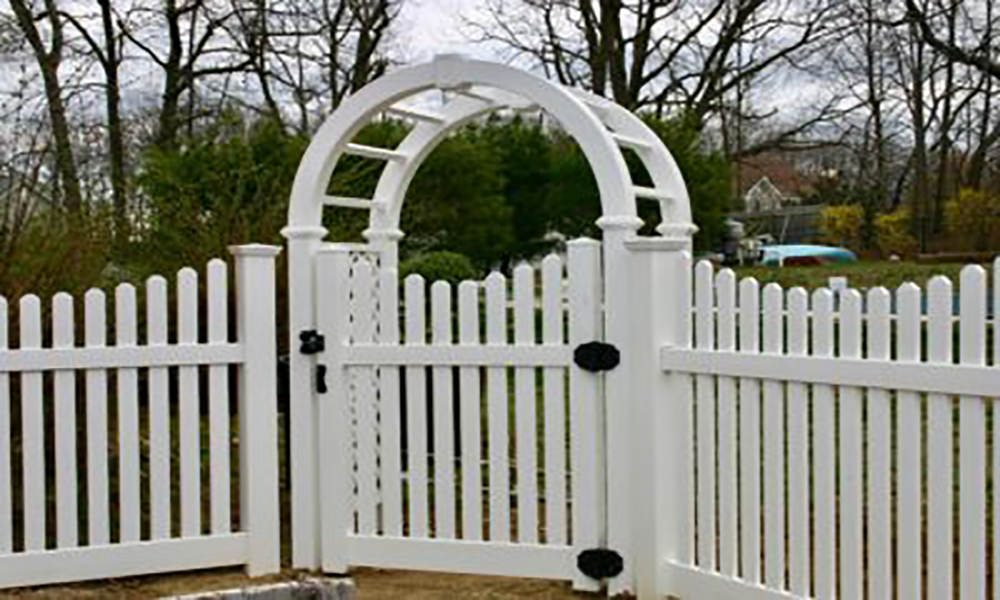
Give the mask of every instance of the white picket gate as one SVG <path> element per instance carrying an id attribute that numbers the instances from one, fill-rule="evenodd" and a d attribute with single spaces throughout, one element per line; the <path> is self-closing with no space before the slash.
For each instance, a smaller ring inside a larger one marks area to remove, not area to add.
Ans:
<path id="1" fill-rule="evenodd" d="M 327 388 L 319 404 L 320 492 L 323 568 L 336 572 L 358 565 L 573 580 L 577 575 L 576 554 L 597 544 L 602 499 L 598 475 L 603 449 L 599 430 L 599 376 L 572 365 L 572 347 L 599 335 L 600 244 L 584 240 L 569 244 L 568 278 L 564 278 L 562 260 L 553 254 L 541 262 L 540 280 L 527 264 L 514 269 L 511 295 L 506 278 L 495 272 L 483 282 L 464 281 L 455 289 L 440 280 L 429 287 L 429 321 L 426 284 L 415 274 L 403 282 L 403 299 L 395 269 L 381 267 L 376 253 L 332 244 L 317 254 L 317 324 L 327 341 L 317 363 Z"/>
<path id="2" fill-rule="evenodd" d="M 160 276 L 150 278 L 145 287 L 145 319 L 141 318 L 135 286 L 124 284 L 115 289 L 114 314 L 109 316 L 104 292 L 89 290 L 81 302 L 65 293 L 52 298 L 51 346 L 43 347 L 42 305 L 38 296 L 23 296 L 18 303 L 17 348 L 9 348 L 8 302 L 0 296 L 0 588 L 246 564 L 251 575 L 274 572 L 279 566 L 277 462 L 274 258 L 279 249 L 267 246 L 235 247 L 239 342 L 229 342 L 227 264 L 213 260 L 207 267 L 207 339 L 199 338 L 199 287 L 197 271 L 183 268 L 177 275 L 175 313 L 168 305 L 168 282 Z M 231 432 L 239 441 L 239 477 L 231 474 Z M 231 511 L 234 480 L 239 494 L 238 526 L 234 531 Z M 233 396 L 239 397 L 238 425 L 231 431 Z M 238 390 L 230 390 L 230 365 L 239 368 Z M 201 399 L 203 370 L 207 375 L 207 398 Z M 139 344 L 139 323 L 145 321 L 145 343 Z M 114 341 L 107 342 L 108 324 L 113 325 Z M 83 345 L 78 344 L 74 332 L 83 330 Z M 177 339 L 167 339 L 172 320 Z M 46 464 L 47 446 L 56 464 Z M 207 439 L 207 458 L 201 451 L 202 439 Z M 20 424 L 12 423 L 11 415 L 19 413 Z M 83 318 L 74 317 L 82 303 Z"/>

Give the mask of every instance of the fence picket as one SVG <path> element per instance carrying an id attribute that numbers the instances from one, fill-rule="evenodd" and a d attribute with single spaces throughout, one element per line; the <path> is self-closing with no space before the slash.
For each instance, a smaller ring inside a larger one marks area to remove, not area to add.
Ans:
<path id="1" fill-rule="evenodd" d="M 892 480 L 890 443 L 891 435 L 890 393 L 887 389 L 868 389 L 867 394 L 867 486 L 868 588 L 870 598 L 892 598 L 891 503 L 891 487 Z M 890 360 L 890 322 L 891 296 L 885 288 L 878 287 L 869 290 L 867 297 L 868 328 L 867 333 L 867 353 L 869 359 L 883 361 Z"/>
<path id="2" fill-rule="evenodd" d="M 171 537 L 171 489 L 170 418 L 168 369 L 164 367 L 150 367 L 149 372 L 149 458 L 150 480 L 150 523 L 152 540 Z M 163 277 L 153 276 L 147 282 L 146 290 L 147 314 L 147 344 L 151 346 L 166 345 L 168 328 L 167 282 Z"/>
<path id="3" fill-rule="evenodd" d="M 427 537 L 429 512 L 427 471 L 428 467 L 427 449 L 426 372 L 424 366 L 411 366 L 406 368 L 407 414 L 407 457 L 409 504 L 409 532 L 411 537 Z M 404 282 L 405 342 L 406 346 L 422 346 L 426 344 L 425 303 L 425 284 L 423 278 L 416 274 L 408 276 Z"/>
<path id="4" fill-rule="evenodd" d="M 71 370 L 59 370 L 54 373 L 56 492 L 56 519 L 57 547 L 62 548 L 72 548 L 78 545 L 77 500 L 76 396 L 75 373 Z M 65 293 L 58 293 L 53 298 L 53 317 L 52 348 L 71 348 L 74 344 L 74 314 L 72 297 Z"/>
<path id="5" fill-rule="evenodd" d="M 120 542 L 131 542 L 138 541 L 141 514 L 139 504 L 139 390 L 138 368 L 118 369 L 118 492 L 120 533 Z M 136 346 L 136 313 L 135 288 L 128 284 L 121 284 L 115 290 L 115 345 L 122 347 Z"/>
<path id="6" fill-rule="evenodd" d="M 953 484 L 952 399 L 946 395 L 933 394 L 928 396 L 927 431 L 927 454 L 935 459 L 928 461 L 927 483 L 928 487 L 928 526 L 927 543 L 929 564 L 935 566 L 928 570 L 927 583 L 928 600 L 944 600 L 954 597 L 953 569 L 952 504 Z M 928 285 L 928 362 L 952 364 L 952 284 L 947 278 L 939 276 L 931 279 Z"/>
<path id="7" fill-rule="evenodd" d="M 24 546 L 26 550 L 43 550 L 46 544 L 46 493 L 44 439 L 44 411 L 42 389 L 42 374 L 38 372 L 24 372 L 21 377 L 22 448 L 23 466 L 22 478 L 23 482 Z M 39 297 L 32 295 L 21 297 L 19 305 L 20 317 L 20 348 L 25 349 L 40 348 L 42 339 L 41 326 L 41 309 Z"/>
<path id="8" fill-rule="evenodd" d="M 200 434 L 199 428 L 200 412 L 199 372 L 197 366 L 181 366 L 179 370 L 179 393 L 180 493 L 181 535 L 187 537 L 198 535 L 201 531 Z M 177 281 L 178 343 L 196 344 L 198 340 L 198 274 L 192 267 L 179 270 Z"/>
<path id="9" fill-rule="evenodd" d="M 518 542 L 523 543 L 536 543 L 538 539 L 537 454 L 537 398 L 535 369 L 531 367 L 520 367 L 515 369 L 515 421 L 516 433 Z M 521 264 L 514 269 L 513 279 L 514 303 L 514 335 L 516 344 L 535 345 L 535 316 L 534 271 L 528 264 Z"/>
<path id="10" fill-rule="evenodd" d="M 401 432 L 400 372 L 397 367 L 389 366 L 381 368 L 379 373 L 380 391 L 380 428 L 381 451 L 380 464 L 383 530 L 386 536 L 402 536 L 402 521 Z M 398 345 L 400 337 L 399 308 L 399 288 L 398 275 L 396 269 L 384 268 L 380 272 L 379 292 L 380 296 L 380 342 L 389 345 Z"/>
<path id="11" fill-rule="evenodd" d="M 784 589 L 786 564 L 785 549 L 785 435 L 783 386 L 780 381 L 763 380 L 764 447 L 764 512 L 765 536 L 764 541 L 765 581 L 767 585 L 776 589 Z M 763 293 L 763 353 L 768 354 L 779 354 L 783 351 L 784 341 L 783 303 L 784 295 L 780 286 L 772 283 L 765 286 Z"/>
<path id="12" fill-rule="evenodd" d="M 229 533 L 231 529 L 230 446 L 229 367 L 225 365 L 211 365 L 209 369 L 209 445 L 210 481 L 211 532 L 216 535 Z M 228 341 L 228 291 L 227 268 L 226 262 L 215 258 L 207 264 L 207 293 L 208 343 L 224 343 Z"/>
<path id="13" fill-rule="evenodd" d="M 0 372 L 0 555 L 10 553 L 13 549 L 13 515 L 11 463 L 11 422 L 9 374 Z M 9 315 L 7 299 L 0 295 L 0 353 L 8 349 L 8 321 Z"/>
<path id="14" fill-rule="evenodd" d="M 466 540 L 479 541 L 483 536 L 481 449 L 482 445 L 480 371 L 478 367 L 461 367 L 459 387 L 460 393 L 462 492 L 462 537 Z M 479 286 L 476 282 L 464 281 L 458 287 L 459 342 L 463 345 L 478 345 L 480 341 L 480 309 Z"/>
<path id="15" fill-rule="evenodd" d="M 566 530 L 566 421 L 565 369 L 556 367 L 546 367 L 543 372 L 544 400 L 544 480 L 545 484 L 544 501 L 546 511 L 545 526 L 545 542 L 549 544 L 565 545 L 567 541 Z M 542 329 L 543 343 L 551 345 L 562 345 L 564 341 L 563 332 L 564 320 L 562 290 L 563 272 L 562 262 L 558 255 L 550 254 L 542 262 Z"/>
<path id="16" fill-rule="evenodd" d="M 354 390 L 356 454 L 356 492 L 357 530 L 360 535 L 371 535 L 377 532 L 378 486 L 378 428 L 376 372 L 373 366 L 352 367 L 347 374 L 353 381 Z M 372 344 L 377 341 L 376 329 L 377 323 L 376 271 L 372 261 L 362 255 L 352 266 L 350 305 L 350 313 L 352 317 L 351 332 L 354 343 Z M 439 519 L 436 526 L 442 526 Z"/>
<path id="17" fill-rule="evenodd" d="M 698 564 L 700 568 L 711 571 L 716 569 L 716 440 L 716 429 L 715 408 L 716 398 L 715 381 L 712 376 L 700 375 L 696 377 L 697 463 L 697 514 Z M 715 348 L 715 310 L 713 268 L 711 262 L 703 261 L 696 264 L 694 278 L 694 299 L 696 307 L 695 336 L 696 348 L 700 350 L 711 350 Z"/>
<path id="18" fill-rule="evenodd" d="M 507 370 L 501 366 L 487 369 L 489 446 L 489 505 L 490 541 L 508 541 L 510 537 L 510 521 L 509 442 Z M 495 271 L 486 278 L 486 326 L 487 344 L 507 344 L 507 324 L 506 279 Z"/>
<path id="19" fill-rule="evenodd" d="M 897 480 L 897 530 L 898 598 L 918 598 L 922 597 L 921 500 L 921 397 L 913 392 L 899 392 L 897 399 L 897 454 L 896 458 Z M 897 290 L 897 360 L 904 362 L 919 362 L 921 358 L 921 289 L 913 283 L 906 283 Z"/>
<path id="20" fill-rule="evenodd" d="M 760 434 L 760 381 L 755 379 L 741 378 L 739 393 L 740 417 L 740 465 L 741 545 L 740 549 L 742 578 L 753 583 L 759 583 L 761 574 L 761 494 L 760 479 L 761 457 Z M 759 285 L 754 278 L 745 278 L 739 284 L 739 313 L 740 353 L 759 353 L 760 327 Z"/>
<path id="21" fill-rule="evenodd" d="M 963 599 L 975 600 L 986 598 L 986 540 L 985 535 L 986 495 L 986 404 L 983 398 L 962 396 L 959 401 L 960 511 L 960 584 L 958 592 Z M 986 350 L 986 271 L 978 265 L 969 265 L 962 270 L 960 284 L 960 362 L 964 365 L 985 366 Z"/>
<path id="22" fill-rule="evenodd" d="M 815 594 L 819 600 L 830 600 L 836 597 L 837 584 L 836 573 L 837 544 L 835 531 L 836 517 L 836 496 L 835 399 L 833 386 L 816 384 L 813 388 L 813 464 L 815 495 L 815 515 L 814 528 L 815 563 L 814 572 Z M 833 294 L 828 288 L 814 291 L 812 298 L 812 357 L 825 358 L 833 356 L 834 343 Z"/>
<path id="23" fill-rule="evenodd" d="M 862 517 L 863 487 L 862 476 L 863 470 L 863 452 L 862 389 L 841 385 L 839 403 L 839 439 L 840 559 L 840 596 L 846 598 L 861 598 L 863 594 L 863 526 Z M 862 298 L 858 290 L 848 289 L 840 294 L 839 357 L 850 359 L 861 358 L 862 334 Z"/>
<path id="24" fill-rule="evenodd" d="M 718 462 L 719 518 L 719 570 L 731 577 L 737 575 L 738 542 L 737 416 L 737 381 L 731 377 L 719 377 L 717 382 L 718 394 Z M 715 278 L 717 310 L 717 346 L 720 351 L 731 352 L 736 350 L 736 277 L 731 269 L 723 269 Z"/>
<path id="25" fill-rule="evenodd" d="M 456 520 L 455 515 L 455 486 L 454 393 L 451 367 L 435 367 L 433 371 L 434 457 L 435 489 L 435 533 L 437 538 L 455 539 Z M 452 319 L 452 288 L 445 280 L 432 283 L 431 290 L 432 340 L 437 346 L 451 346 L 453 342 Z"/>
<path id="26" fill-rule="evenodd" d="M 788 514 L 789 590 L 801 596 L 808 596 L 810 589 L 810 519 L 809 510 L 810 496 L 809 449 L 809 399 L 807 385 L 791 381 L 788 385 L 787 411 L 788 461 L 788 487 L 789 507 Z M 804 289 L 797 287 L 788 292 L 788 353 L 793 356 L 806 356 L 808 342 L 808 295 Z"/>
<path id="27" fill-rule="evenodd" d="M 86 372 L 86 392 L 88 507 L 88 542 L 90 546 L 108 544 L 110 537 L 108 448 L 107 373 L 106 369 L 91 369 Z M 106 300 L 104 292 L 98 289 L 91 289 L 85 295 L 85 344 L 87 348 L 104 347 L 106 343 Z"/>

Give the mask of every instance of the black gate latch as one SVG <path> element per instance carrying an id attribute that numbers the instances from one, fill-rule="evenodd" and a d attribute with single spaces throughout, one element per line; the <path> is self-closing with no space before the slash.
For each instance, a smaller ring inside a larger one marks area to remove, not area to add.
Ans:
<path id="1" fill-rule="evenodd" d="M 325 394 L 328 390 L 326 379 L 327 369 L 326 365 L 319 364 L 315 366 L 315 389 L 318 394 Z"/>
<path id="2" fill-rule="evenodd" d="M 305 330 L 300 332 L 299 338 L 301 343 L 300 348 L 300 353 L 307 355 L 316 354 L 325 351 L 325 337 L 316 330 Z"/>
<path id="3" fill-rule="evenodd" d="M 605 371 L 615 368 L 620 362 L 620 352 L 614 345 L 599 341 L 592 341 L 580 345 L 575 348 L 573 358 L 576 365 L 585 370 L 594 372 Z"/>
<path id="4" fill-rule="evenodd" d="M 603 548 L 586 549 L 577 555 L 577 568 L 585 575 L 593 579 L 604 579 L 618 576 L 623 570 L 623 560 L 621 555 L 614 550 Z"/>

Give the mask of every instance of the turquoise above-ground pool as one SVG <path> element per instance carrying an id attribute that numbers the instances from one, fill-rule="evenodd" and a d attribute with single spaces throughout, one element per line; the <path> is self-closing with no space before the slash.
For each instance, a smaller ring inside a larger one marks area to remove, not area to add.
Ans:
<path id="1" fill-rule="evenodd" d="M 797 264 L 815 264 L 857 262 L 857 256 L 849 250 L 842 248 L 817 245 L 775 245 L 762 247 L 761 265 L 780 265 L 791 261 Z"/>

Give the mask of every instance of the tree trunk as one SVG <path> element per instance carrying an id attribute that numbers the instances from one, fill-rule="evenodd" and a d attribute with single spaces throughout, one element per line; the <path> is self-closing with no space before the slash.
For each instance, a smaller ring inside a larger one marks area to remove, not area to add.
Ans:
<path id="1" fill-rule="evenodd" d="M 130 230 L 124 140 L 124 129 L 120 108 L 120 87 L 118 75 L 119 60 L 111 0 L 99 0 L 104 36 L 104 51 L 103 66 L 106 82 L 106 94 L 105 99 L 108 127 L 108 144 L 110 167 L 110 174 L 114 211 L 116 246 L 120 249 L 128 242 Z"/>
<path id="2" fill-rule="evenodd" d="M 80 213 L 83 203 L 77 168 L 59 73 L 62 45 L 62 24 L 58 15 L 56 0 L 46 0 L 46 12 L 51 28 L 51 49 L 46 49 L 30 7 L 25 0 L 9 0 L 19 27 L 27 39 L 40 70 L 42 77 L 51 132 L 55 148 L 56 168 L 60 185 L 62 206 L 71 213 Z"/>

